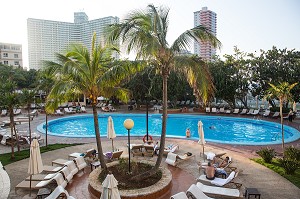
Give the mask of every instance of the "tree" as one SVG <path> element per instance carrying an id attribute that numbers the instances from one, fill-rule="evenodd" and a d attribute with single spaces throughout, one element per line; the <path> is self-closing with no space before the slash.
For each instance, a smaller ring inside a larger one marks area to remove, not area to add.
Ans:
<path id="1" fill-rule="evenodd" d="M 18 147 L 18 151 L 20 150 L 17 133 L 15 130 L 14 113 L 14 108 L 18 106 L 20 103 L 19 92 L 18 94 L 15 90 L 16 85 L 15 83 L 11 81 L 6 81 L 8 82 L 2 82 L 0 88 L 0 97 L 1 105 L 2 107 L 7 109 L 8 111 L 9 116 L 10 120 L 11 138 L 12 138 L 11 147 L 11 151 L 12 151 L 11 155 L 11 159 L 13 159 L 15 158 L 14 151 L 15 142 L 13 140 L 14 137 L 16 137 L 16 139 Z"/>
<path id="2" fill-rule="evenodd" d="M 268 95 L 274 98 L 275 97 L 279 99 L 280 105 L 280 109 L 281 125 L 282 139 L 282 143 L 283 157 L 285 148 L 284 143 L 284 133 L 283 122 L 283 118 L 282 109 L 283 103 L 292 98 L 291 91 L 298 83 L 289 84 L 288 82 L 281 82 L 276 86 L 270 83 L 268 84 L 272 87 L 268 90 L 269 94 Z"/>
<path id="3" fill-rule="evenodd" d="M 113 52 L 117 51 L 116 47 L 106 46 L 102 47 L 101 44 L 96 45 L 96 35 L 95 33 L 92 39 L 91 51 L 89 51 L 87 47 L 80 44 L 75 44 L 71 46 L 69 51 L 65 55 L 61 54 L 56 54 L 58 63 L 50 61 L 44 61 L 45 65 L 49 67 L 55 68 L 55 73 L 56 81 L 48 97 L 47 102 L 54 102 L 49 104 L 46 109 L 54 108 L 57 104 L 56 98 L 67 100 L 66 99 L 70 96 L 68 92 L 74 90 L 79 90 L 90 99 L 93 111 L 94 123 L 98 153 L 99 160 L 103 169 L 107 169 L 103 153 L 100 134 L 97 110 L 96 105 L 98 96 L 102 96 L 106 97 L 115 96 L 124 101 L 128 101 L 129 97 L 129 90 L 120 87 L 121 83 L 134 74 L 142 69 L 141 65 L 137 62 L 121 61 L 114 61 L 111 57 Z"/>
<path id="4" fill-rule="evenodd" d="M 124 21 L 118 24 L 114 24 L 110 26 L 108 40 L 111 42 L 121 41 L 126 47 L 127 52 L 136 51 L 136 59 L 141 59 L 147 62 L 149 67 L 155 67 L 156 71 L 162 76 L 163 98 L 163 110 L 162 129 L 160 143 L 160 151 L 154 168 L 148 172 L 134 178 L 137 179 L 154 174 L 158 170 L 162 160 L 165 144 L 167 117 L 167 90 L 168 92 L 167 83 L 170 71 L 174 71 L 184 74 L 193 90 L 194 93 L 198 100 L 202 99 L 205 103 L 211 96 L 214 89 L 209 71 L 208 70 L 205 63 L 201 58 L 194 56 L 182 56 L 179 54 L 182 50 L 186 50 L 193 40 L 202 41 L 210 41 L 215 47 L 220 46 L 220 43 L 210 30 L 201 25 L 184 32 L 170 46 L 167 41 L 169 9 L 162 7 L 158 8 L 153 5 L 149 5 L 147 10 L 143 11 L 134 11 L 129 14 Z"/>

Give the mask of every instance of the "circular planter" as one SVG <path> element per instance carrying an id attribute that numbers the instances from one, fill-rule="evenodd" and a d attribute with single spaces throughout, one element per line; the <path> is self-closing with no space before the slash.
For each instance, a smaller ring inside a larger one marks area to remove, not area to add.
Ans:
<path id="1" fill-rule="evenodd" d="M 162 172 L 162 178 L 156 183 L 155 184 L 145 188 L 129 190 L 119 190 L 122 199 L 155 199 L 163 195 L 169 191 L 171 187 L 172 175 L 170 171 L 167 168 L 163 167 L 161 168 L 160 168 Z M 99 181 L 98 177 L 101 172 L 101 168 L 99 166 L 97 169 L 93 170 L 90 174 L 88 179 L 89 181 L 89 186 L 88 188 L 90 193 L 95 196 L 95 197 L 100 198 L 102 190 L 102 186 L 100 182 Z M 118 164 L 118 161 L 116 161 L 111 163 L 107 164 L 108 167 Z M 140 161 L 140 162 L 149 164 L 153 165 L 153 162 L 145 161 Z"/>

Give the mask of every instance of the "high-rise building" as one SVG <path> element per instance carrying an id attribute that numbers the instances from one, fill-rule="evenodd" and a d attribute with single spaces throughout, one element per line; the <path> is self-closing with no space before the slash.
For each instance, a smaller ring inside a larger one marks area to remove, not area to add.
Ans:
<path id="1" fill-rule="evenodd" d="M 27 20 L 28 42 L 29 68 L 39 70 L 42 66 L 42 60 L 53 61 L 57 61 L 55 57 L 55 53 L 64 53 L 68 48 L 70 44 L 75 43 L 80 43 L 88 47 L 88 49 L 91 49 L 91 42 L 93 34 L 96 33 L 97 37 L 97 42 L 103 43 L 104 39 L 104 30 L 106 26 L 110 24 L 119 23 L 119 18 L 110 16 L 108 17 L 91 20 L 89 20 L 87 15 L 83 12 L 74 12 L 74 23 L 66 22 L 37 19 L 30 18 Z M 118 54 L 114 54 L 113 57 L 119 58 Z"/>
<path id="2" fill-rule="evenodd" d="M 20 44 L 2 43 L 0 43 L 0 64 L 9 65 L 16 67 L 23 67 L 22 54 L 22 45 Z"/>
<path id="3" fill-rule="evenodd" d="M 216 36 L 217 17 L 216 13 L 207 9 L 207 7 L 204 7 L 199 11 L 194 12 L 194 27 L 201 25 L 206 27 L 207 28 Z M 211 60 L 212 58 L 216 53 L 216 49 L 208 42 L 200 42 L 195 41 L 194 44 L 194 54 L 196 54 L 205 60 Z"/>

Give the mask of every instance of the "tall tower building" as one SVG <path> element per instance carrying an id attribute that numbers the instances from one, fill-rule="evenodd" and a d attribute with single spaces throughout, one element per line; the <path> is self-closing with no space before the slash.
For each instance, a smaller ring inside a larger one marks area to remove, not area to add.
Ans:
<path id="1" fill-rule="evenodd" d="M 2 43 L 0 43 L 0 64 L 9 65 L 16 67 L 23 67 L 22 54 L 22 45 L 20 44 Z"/>
<path id="2" fill-rule="evenodd" d="M 207 7 L 203 7 L 202 10 L 194 12 L 194 27 L 201 25 L 206 27 L 207 28 L 216 36 L 217 16 L 214 12 L 207 9 Z M 216 49 L 208 42 L 200 42 L 195 41 L 194 44 L 194 54 L 196 54 L 205 60 L 210 61 L 216 53 Z"/>
<path id="3" fill-rule="evenodd" d="M 70 44 L 75 43 L 80 43 L 88 47 L 88 49 L 91 49 L 91 42 L 93 34 L 96 33 L 97 37 L 97 42 L 103 43 L 104 39 L 104 30 L 106 26 L 110 24 L 119 23 L 119 18 L 111 16 L 99 19 L 89 20 L 87 15 L 83 12 L 74 12 L 74 23 L 66 22 L 45 20 L 39 19 L 35 19 L 31 18 L 27 19 L 28 42 L 29 64 L 29 68 L 39 70 L 42 66 L 42 60 L 53 61 L 57 61 L 55 57 L 55 53 L 63 53 L 69 48 Z M 119 58 L 118 54 L 114 54 L 113 57 Z"/>

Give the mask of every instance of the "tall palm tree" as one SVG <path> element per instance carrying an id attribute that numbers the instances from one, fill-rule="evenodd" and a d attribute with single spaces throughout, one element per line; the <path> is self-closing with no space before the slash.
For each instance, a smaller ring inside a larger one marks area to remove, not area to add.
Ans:
<path id="1" fill-rule="evenodd" d="M 149 171 L 145 175 L 157 173 L 156 172 L 161 164 L 163 152 L 165 145 L 167 114 L 167 82 L 170 71 L 175 71 L 184 74 L 193 90 L 198 100 L 202 99 L 205 103 L 214 91 L 214 88 L 210 74 L 204 62 L 199 57 L 191 56 L 180 56 L 179 54 L 182 50 L 186 50 L 194 40 L 201 41 L 207 41 L 216 47 L 220 47 L 221 44 L 211 31 L 203 26 L 198 26 L 194 28 L 187 30 L 183 33 L 170 46 L 167 41 L 167 37 L 169 21 L 168 18 L 170 9 L 162 7 L 158 8 L 153 5 L 149 5 L 147 10 L 141 11 L 137 10 L 130 13 L 124 21 L 119 24 L 112 24 L 108 30 L 108 41 L 112 42 L 121 41 L 126 47 L 127 52 L 136 51 L 136 59 L 141 59 L 148 62 L 148 65 L 156 68 L 158 72 L 162 75 L 163 83 L 163 112 L 162 129 L 160 143 L 160 150 L 159 155 L 153 170 Z"/>
<path id="2" fill-rule="evenodd" d="M 35 98 L 36 92 L 32 90 L 24 89 L 22 90 L 21 99 L 21 103 L 25 105 L 26 105 L 27 109 L 28 119 L 29 137 L 30 143 L 31 145 L 31 117 L 30 113 L 31 103 L 32 105 L 35 101 Z"/>
<path id="3" fill-rule="evenodd" d="M 283 158 L 284 156 L 284 152 L 285 148 L 284 143 L 284 134 L 283 119 L 282 108 L 284 103 L 288 101 L 292 100 L 292 95 L 290 92 L 298 83 L 289 84 L 288 82 L 282 82 L 277 85 L 276 85 L 269 83 L 270 87 L 271 86 L 269 90 L 268 91 L 269 93 L 270 94 L 265 97 L 273 96 L 279 99 L 280 105 L 280 110 L 281 124 L 282 142 Z"/>
<path id="4" fill-rule="evenodd" d="M 45 99 L 47 102 L 48 95 L 50 92 L 54 84 L 55 78 L 55 67 L 49 67 L 41 69 L 38 74 L 39 78 L 38 77 L 39 81 L 38 84 L 37 89 L 41 91 L 44 91 L 45 95 Z M 48 145 L 48 112 L 45 107 L 45 119 L 46 127 L 45 131 L 46 143 L 46 148 Z"/>
<path id="5" fill-rule="evenodd" d="M 103 169 L 107 169 L 105 162 L 101 142 L 98 118 L 96 106 L 98 96 L 102 96 L 109 97 L 113 95 L 124 101 L 128 101 L 129 97 L 129 90 L 121 88 L 118 86 L 131 75 L 143 69 L 138 62 L 120 61 L 114 61 L 111 57 L 113 52 L 118 50 L 114 47 L 96 45 L 96 35 L 95 33 L 92 39 L 91 51 L 88 50 L 87 47 L 80 44 L 76 44 L 72 45 L 69 51 L 65 55 L 61 54 L 56 55 L 58 63 L 47 61 L 45 62 L 46 66 L 56 68 L 56 76 L 57 80 L 49 95 L 48 101 L 55 100 L 58 96 L 61 98 L 70 96 L 68 91 L 74 90 L 79 90 L 90 99 L 93 111 L 94 124 L 99 160 Z"/>

